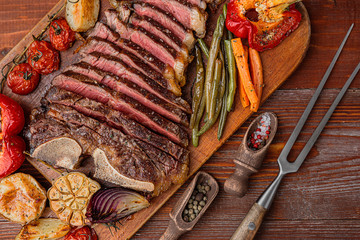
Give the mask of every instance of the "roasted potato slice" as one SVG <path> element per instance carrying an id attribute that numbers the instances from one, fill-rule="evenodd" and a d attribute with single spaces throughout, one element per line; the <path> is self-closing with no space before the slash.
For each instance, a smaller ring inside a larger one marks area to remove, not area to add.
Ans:
<path id="1" fill-rule="evenodd" d="M 39 218 L 43 212 L 45 208 L 46 200 L 46 192 L 44 188 L 31 176 L 27 174 L 21 173 L 16 173 L 4 178 L 0 180 L 0 214 L 7 219 L 13 222 L 19 223 L 24 225 L 30 222 Z"/>
<path id="2" fill-rule="evenodd" d="M 70 0 L 66 2 L 66 19 L 71 29 L 78 32 L 84 32 L 94 26 L 98 18 L 100 7 L 100 0 L 82 0 L 70 1 Z"/>
<path id="3" fill-rule="evenodd" d="M 68 224 L 58 219 L 54 218 L 42 218 L 38 220 L 26 225 L 21 229 L 20 233 L 16 236 L 15 240 L 27 240 L 48 239 L 56 239 L 64 236 L 71 230 L 71 226 Z"/>

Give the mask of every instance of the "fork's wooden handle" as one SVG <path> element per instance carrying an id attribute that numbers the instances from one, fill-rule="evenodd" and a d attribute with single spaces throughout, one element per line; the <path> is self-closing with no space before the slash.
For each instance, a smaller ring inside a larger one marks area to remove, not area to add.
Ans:
<path id="1" fill-rule="evenodd" d="M 254 204 L 249 211 L 245 217 L 240 225 L 234 233 L 231 238 L 231 240 L 250 240 L 254 238 L 261 224 L 266 212 L 266 209 L 261 206 L 257 203 L 254 203 Z"/>

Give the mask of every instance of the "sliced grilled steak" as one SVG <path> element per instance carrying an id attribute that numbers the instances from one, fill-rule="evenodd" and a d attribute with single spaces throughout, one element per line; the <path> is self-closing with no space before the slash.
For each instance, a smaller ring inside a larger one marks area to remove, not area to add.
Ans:
<path id="1" fill-rule="evenodd" d="M 173 121 L 181 124 L 185 126 L 189 126 L 187 115 L 183 111 L 171 104 L 159 98 L 153 94 L 142 88 L 130 81 L 126 79 L 118 77 L 110 73 L 102 71 L 85 63 L 81 63 L 79 64 L 68 67 L 68 70 L 84 75 L 101 83 L 120 93 L 126 94 L 127 96 L 131 97 L 139 102 L 163 116 Z"/>
<path id="2" fill-rule="evenodd" d="M 108 105 L 115 109 L 125 113 L 132 119 L 137 121 L 151 129 L 165 136 L 176 143 L 184 147 L 188 146 L 188 141 L 187 134 L 184 130 L 174 123 L 162 117 L 158 114 L 139 103 L 135 100 L 130 98 L 123 94 L 121 94 L 110 89 L 85 76 L 71 72 L 68 72 L 61 74 L 54 78 L 52 84 L 60 88 L 67 90 Z"/>
<path id="3" fill-rule="evenodd" d="M 189 54 L 188 50 L 185 45 L 183 45 L 180 39 L 169 30 L 164 28 L 163 26 L 159 24 L 155 21 L 148 17 L 141 17 L 135 13 L 130 17 L 129 22 L 135 26 L 140 27 L 155 35 L 177 51 L 177 52 L 182 54 L 182 55 L 185 59 L 189 59 Z"/>
<path id="4" fill-rule="evenodd" d="M 204 10 L 190 4 L 186 2 L 175 0 L 136 0 L 138 1 L 128 0 L 124 1 L 120 0 L 117 1 L 121 3 L 125 2 L 132 3 L 147 3 L 161 9 L 175 17 L 182 25 L 189 29 L 194 30 L 199 38 L 204 38 L 206 31 L 206 22 L 208 15 Z"/>
<path id="5" fill-rule="evenodd" d="M 111 73 L 122 78 L 127 79 L 133 82 L 139 86 L 152 93 L 158 97 L 170 103 L 188 113 L 191 112 L 190 106 L 186 101 L 179 97 L 176 97 L 173 93 L 162 87 L 154 81 L 135 69 L 130 68 L 126 66 L 124 62 L 117 58 L 106 55 L 96 52 L 88 54 L 82 61 L 100 69 Z"/>
<path id="6" fill-rule="evenodd" d="M 81 113 L 107 123 L 107 124 L 120 130 L 124 133 L 148 143 L 166 152 L 182 163 L 189 163 L 189 151 L 177 145 L 165 138 L 153 132 L 130 118 L 126 115 L 118 111 L 114 110 L 106 105 L 87 98 L 81 97 L 83 96 L 55 87 L 51 87 L 43 99 L 47 102 L 60 104 L 72 107 Z M 46 105 L 49 103 L 43 103 Z"/>
<path id="7" fill-rule="evenodd" d="M 101 52 L 101 53 L 119 58 L 125 63 L 129 66 L 134 68 L 141 72 L 141 73 L 154 80 L 160 85 L 165 87 L 175 94 L 177 96 L 181 96 L 181 89 L 177 82 L 174 79 L 170 80 L 165 79 L 163 75 L 158 72 L 154 70 L 134 55 L 127 51 L 119 47 L 113 43 L 107 40 L 97 37 L 89 37 L 85 46 L 81 48 L 79 52 L 83 57 L 90 53 L 95 52 Z"/>
<path id="8" fill-rule="evenodd" d="M 93 155 L 95 163 L 100 157 L 94 154 L 100 150 L 108 161 L 100 167 L 107 170 L 107 178 L 104 177 L 103 180 L 115 180 L 113 182 L 122 186 L 146 192 L 154 192 L 154 196 L 160 193 L 161 186 L 165 181 L 164 176 L 138 145 L 133 141 L 129 140 L 126 136 L 116 142 L 113 139 L 115 135 L 114 132 L 107 132 L 106 134 L 100 135 L 95 131 L 85 126 L 63 121 L 44 113 L 41 117 L 38 116 L 36 120 L 31 122 L 27 135 L 30 139 L 31 147 L 36 148 L 38 143 L 45 142 L 41 140 L 45 135 L 48 140 L 64 136 L 58 132 L 65 130 L 71 138 L 78 142 L 82 146 L 84 155 Z M 56 131 L 48 131 L 49 128 Z M 76 116 L 72 119 L 76 120 Z M 100 169 L 94 169 L 97 171 Z"/>
<path id="9" fill-rule="evenodd" d="M 170 182 L 174 184 L 181 184 L 185 182 L 189 170 L 189 166 L 188 163 L 186 164 L 177 161 L 170 157 L 165 153 L 156 148 L 153 148 L 151 145 L 136 139 L 135 140 L 135 141 L 143 150 L 148 156 L 150 159 L 154 159 L 153 161 L 155 162 L 159 169 L 160 169 L 165 172 Z M 168 189 L 167 185 L 163 186 L 161 190 L 162 192 Z"/>
<path id="10" fill-rule="evenodd" d="M 125 39 L 120 38 L 120 35 L 112 30 L 107 26 L 101 22 L 97 22 L 94 28 L 90 32 L 89 37 L 99 37 L 110 41 L 114 43 L 121 48 L 128 51 L 136 56 L 153 69 L 164 75 L 163 76 L 171 81 L 173 81 L 175 78 L 174 70 L 167 64 L 160 61 L 157 57 L 153 55 L 149 52 L 138 45 L 132 42 Z M 162 87 L 167 87 L 167 84 Z"/>
<path id="11" fill-rule="evenodd" d="M 110 141 L 104 141 L 103 145 L 108 142 L 115 147 L 119 144 L 121 145 L 130 146 L 131 150 L 136 147 L 142 150 L 143 153 L 149 157 L 138 160 L 145 160 L 146 165 L 157 167 L 154 169 L 155 173 L 157 168 L 160 176 L 165 176 L 160 187 L 161 192 L 169 188 L 172 182 L 176 184 L 184 182 L 188 170 L 188 166 L 177 161 L 167 154 L 146 143 L 136 140 L 129 136 L 124 135 L 122 132 L 96 120 L 85 116 L 84 115 L 69 107 L 63 105 L 51 104 L 46 114 L 53 118 L 72 124 L 79 126 L 84 126 L 99 134 L 101 138 Z"/>
<path id="12" fill-rule="evenodd" d="M 186 45 L 189 50 L 193 48 L 195 41 L 195 39 L 191 30 L 186 29 L 172 16 L 170 16 L 160 9 L 158 8 L 145 3 L 139 4 L 138 3 L 133 5 L 134 12 L 140 16 L 147 17 L 151 18 L 152 19 L 165 28 L 169 30 L 176 36 L 180 39 L 182 43 Z M 128 8 L 125 5 L 124 8 Z"/>
<path id="13" fill-rule="evenodd" d="M 63 137 L 67 137 L 72 138 L 72 135 L 69 128 L 62 123 L 58 123 L 54 120 L 50 119 L 44 119 L 44 109 L 36 108 L 32 110 L 30 117 L 31 122 L 24 131 L 24 135 L 29 144 L 30 148 L 31 155 L 35 149 L 35 148 L 55 138 Z M 92 150 L 88 150 L 93 144 L 88 141 L 77 141 L 81 146 L 84 154 Z M 40 159 L 45 161 L 47 159 Z"/>
<path id="14" fill-rule="evenodd" d="M 110 9 L 105 11 L 106 19 L 108 25 L 120 35 L 120 37 L 125 39 L 130 40 L 135 43 L 152 53 L 156 56 L 163 62 L 168 64 L 174 69 L 175 73 L 175 77 L 181 81 L 185 78 L 184 74 L 186 67 L 189 62 L 189 59 L 184 58 L 180 53 L 176 55 L 176 51 L 165 43 L 165 42 L 146 31 L 145 29 L 136 27 L 131 24 L 126 24 L 119 19 L 116 10 Z"/>

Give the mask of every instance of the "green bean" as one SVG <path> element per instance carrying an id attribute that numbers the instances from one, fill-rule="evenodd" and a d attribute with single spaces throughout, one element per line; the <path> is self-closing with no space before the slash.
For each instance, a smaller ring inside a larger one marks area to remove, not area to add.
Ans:
<path id="1" fill-rule="evenodd" d="M 205 95 L 203 94 L 201 99 L 198 111 L 196 115 L 196 119 L 194 124 L 194 128 L 192 130 L 192 143 L 194 147 L 197 147 L 199 142 L 199 136 L 197 136 L 199 128 L 199 124 L 200 122 L 205 109 Z"/>
<path id="2" fill-rule="evenodd" d="M 227 103 L 226 108 L 227 106 L 227 111 L 230 112 L 232 108 L 233 103 L 236 90 L 236 72 L 235 61 L 231 44 L 230 40 L 226 40 L 224 41 L 226 56 L 228 64 L 229 78 L 228 94 L 227 99 Z"/>
<path id="3" fill-rule="evenodd" d="M 232 40 L 233 39 L 233 35 L 231 31 L 227 30 L 228 40 Z"/>
<path id="4" fill-rule="evenodd" d="M 210 113 L 211 92 L 212 82 L 214 78 L 214 69 L 215 61 L 216 61 L 220 46 L 220 42 L 223 34 L 224 26 L 224 21 L 225 23 L 224 17 L 221 13 L 218 19 L 217 23 L 213 36 L 209 52 L 209 56 L 206 69 L 205 85 L 206 103 L 206 111 Z"/>
<path id="5" fill-rule="evenodd" d="M 226 86 L 225 94 L 223 96 L 222 100 L 222 104 L 220 116 L 218 130 L 217 136 L 218 140 L 220 140 L 222 135 L 226 120 L 227 116 L 226 102 L 227 97 L 228 93 L 228 87 Z"/>
<path id="6" fill-rule="evenodd" d="M 200 136 L 213 126 L 218 118 L 221 111 L 222 102 L 225 91 L 225 82 L 224 80 L 225 78 L 221 76 L 218 76 L 222 78 L 221 79 L 219 86 L 218 95 L 216 100 L 217 102 L 216 104 L 214 117 L 210 119 L 210 117 L 208 120 L 202 127 L 198 133 L 197 136 Z"/>
<path id="7" fill-rule="evenodd" d="M 193 87 L 192 108 L 193 113 L 192 113 L 190 121 L 190 128 L 192 129 L 194 126 L 199 105 L 202 98 L 203 93 L 204 81 L 204 70 L 203 63 L 201 55 L 201 50 L 196 46 L 195 45 L 196 65 L 196 79 Z"/>
<path id="8" fill-rule="evenodd" d="M 214 117 L 215 108 L 216 104 L 217 101 L 216 101 L 218 93 L 218 89 L 221 77 L 222 69 L 222 63 L 218 58 L 215 63 L 214 78 L 213 82 L 212 80 L 211 93 L 210 91 L 211 96 L 210 101 L 210 109 L 208 113 L 208 118 L 211 119 Z"/>
<path id="9" fill-rule="evenodd" d="M 209 57 L 209 50 L 206 44 L 203 39 L 199 38 L 198 41 L 200 47 L 203 52 L 208 59 Z"/>
<path id="10" fill-rule="evenodd" d="M 226 19 L 227 13 L 227 6 L 226 2 L 223 6 L 223 13 L 222 13 Z"/>
<path id="11" fill-rule="evenodd" d="M 225 17 L 226 20 L 227 12 L 227 6 L 226 2 L 223 6 L 223 14 Z M 226 30 L 227 34 L 227 39 L 230 40 L 234 37 L 233 36 L 231 32 L 232 31 Z"/>
<path id="12" fill-rule="evenodd" d="M 221 138 L 226 121 L 227 113 L 228 113 L 226 107 L 226 101 L 228 94 L 229 89 L 228 88 L 228 72 L 225 66 L 227 66 L 227 61 L 226 57 L 225 60 L 222 53 L 220 56 L 223 60 L 225 63 L 223 67 L 222 78 L 223 78 L 222 82 L 223 82 L 225 88 L 225 92 L 222 99 L 222 103 L 219 121 L 217 137 L 219 141 Z M 222 43 L 222 50 L 224 50 L 224 46 Z"/>

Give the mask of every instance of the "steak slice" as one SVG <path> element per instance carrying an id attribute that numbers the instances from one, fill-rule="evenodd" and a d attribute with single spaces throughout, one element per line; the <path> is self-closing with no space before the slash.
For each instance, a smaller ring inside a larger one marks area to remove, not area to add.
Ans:
<path id="1" fill-rule="evenodd" d="M 173 121 L 181 124 L 187 127 L 189 124 L 187 116 L 183 111 L 171 104 L 159 98 L 153 94 L 142 88 L 130 81 L 126 79 L 115 76 L 113 74 L 102 71 L 86 63 L 80 63 L 80 64 L 69 67 L 66 69 L 83 75 L 84 75 L 101 83 L 120 93 L 126 94 L 127 96 L 131 97 L 139 102 L 145 106 L 153 110 L 163 116 Z"/>
<path id="2" fill-rule="evenodd" d="M 119 47 L 135 55 L 136 56 L 153 69 L 158 72 L 162 74 L 165 78 L 171 80 L 169 81 L 174 81 L 175 77 L 174 70 L 167 64 L 160 61 L 157 57 L 153 55 L 149 52 L 138 45 L 132 42 L 125 39 L 120 38 L 120 35 L 113 31 L 106 25 L 100 22 L 97 22 L 94 28 L 89 32 L 89 37 L 99 37 L 105 39 L 114 43 Z M 167 88 L 167 85 L 162 86 Z"/>
<path id="3" fill-rule="evenodd" d="M 135 0 L 137 1 L 129 0 L 124 1 L 122 0 L 118 0 L 118 2 L 122 3 L 126 2 L 130 4 L 135 3 L 147 3 L 156 7 L 170 14 L 178 20 L 183 26 L 196 32 L 196 34 L 199 38 L 203 38 L 206 33 L 206 22 L 208 15 L 205 11 L 193 5 L 183 1 L 177 0 Z"/>
<path id="4" fill-rule="evenodd" d="M 142 88 L 152 93 L 158 97 L 170 103 L 188 113 L 190 113 L 191 109 L 188 103 L 180 97 L 176 97 L 173 93 L 162 87 L 154 81 L 135 69 L 127 67 L 125 63 L 121 60 L 117 58 L 102 54 L 102 53 L 95 52 L 89 54 L 81 60 L 82 61 L 100 69 L 111 73 L 122 78 L 127 79 L 133 82 Z"/>
<path id="5" fill-rule="evenodd" d="M 102 121 L 106 122 L 109 126 L 117 128 L 126 134 L 152 145 L 157 148 L 169 154 L 182 163 L 189 163 L 189 151 L 177 145 L 165 138 L 153 132 L 130 118 L 126 115 L 109 107 L 108 106 L 90 99 L 82 97 L 83 96 L 55 87 L 51 87 L 48 91 L 42 101 L 46 101 L 45 105 L 49 103 L 54 103 L 69 106 L 75 109 L 79 112 Z"/>
<path id="6" fill-rule="evenodd" d="M 119 47 L 113 43 L 107 40 L 97 37 L 91 37 L 87 39 L 86 44 L 79 52 L 84 58 L 88 53 L 97 52 L 101 52 L 101 53 L 119 58 L 121 60 L 129 66 L 136 69 L 148 77 L 156 81 L 160 85 L 167 88 L 177 96 L 181 96 L 181 89 L 177 82 L 174 79 L 170 80 L 165 79 L 163 75 L 158 72 L 154 70 L 134 55 L 131 53 Z"/>
<path id="7" fill-rule="evenodd" d="M 79 127 L 84 126 L 99 134 L 104 141 L 116 148 L 117 144 L 128 146 L 131 150 L 136 147 L 142 151 L 148 158 L 138 159 L 148 165 L 147 168 L 152 169 L 159 176 L 165 177 L 160 182 L 158 191 L 162 192 L 168 189 L 171 183 L 183 183 L 187 175 L 188 170 L 188 166 L 177 161 L 167 154 L 140 140 L 136 140 L 129 136 L 124 135 L 121 131 L 110 127 L 106 124 L 100 122 L 92 118 L 87 117 L 70 107 L 62 105 L 52 104 L 48 106 L 47 115 L 65 122 L 79 126 Z M 133 175 L 128 177 L 134 177 Z M 152 167 L 151 161 L 153 163 Z"/>
<path id="8" fill-rule="evenodd" d="M 93 156 L 95 163 L 99 157 L 94 153 L 102 152 L 106 159 L 106 164 L 101 165 L 107 170 L 107 177 L 102 178 L 103 181 L 114 180 L 116 181 L 110 181 L 125 187 L 146 192 L 151 192 L 155 195 L 160 193 L 161 186 L 165 181 L 164 176 L 161 172 L 137 144 L 126 137 L 119 139 L 116 143 L 113 139 L 114 133 L 107 132 L 106 135 L 100 135 L 95 131 L 84 125 L 80 125 L 60 120 L 45 113 L 40 116 L 37 116 L 35 121 L 30 122 L 29 130 L 26 136 L 30 137 L 31 148 L 35 149 L 38 145 L 33 145 L 42 142 L 37 140 L 47 136 L 45 141 L 65 136 L 59 132 L 65 130 L 68 135 L 82 146 L 84 155 Z M 48 131 L 49 127 L 58 131 Z M 76 115 L 71 118 L 76 120 Z M 99 170 L 95 168 L 95 172 Z"/>
<path id="9" fill-rule="evenodd" d="M 118 14 L 114 9 L 110 9 L 105 11 L 106 19 L 108 25 L 120 35 L 120 37 L 125 39 L 130 40 L 135 43 L 157 56 L 161 61 L 170 65 L 174 70 L 176 79 L 180 82 L 184 81 L 185 76 L 184 74 L 186 67 L 189 62 L 189 59 L 184 57 L 180 54 L 173 53 L 173 49 L 162 41 L 158 40 L 158 38 L 148 32 L 144 29 L 135 27 L 131 24 L 126 24 L 118 18 Z"/>
<path id="10" fill-rule="evenodd" d="M 173 48 L 179 53 L 186 59 L 189 59 L 189 54 L 188 50 L 185 45 L 183 45 L 180 39 L 169 30 L 165 28 L 161 25 L 159 24 L 155 21 L 148 17 L 141 17 L 135 13 L 130 17 L 129 22 L 135 26 L 140 27 L 150 32 L 162 40 L 167 44 Z"/>
<path id="11" fill-rule="evenodd" d="M 133 5 L 133 7 L 134 11 L 137 15 L 145 17 L 145 16 L 150 18 L 152 19 L 169 30 L 182 41 L 182 43 L 186 45 L 190 51 L 193 47 L 195 43 L 195 39 L 193 35 L 192 31 L 185 28 L 172 16 L 168 14 L 162 10 L 158 8 L 145 3 L 137 3 Z M 126 6 L 123 8 L 127 8 Z"/>
<path id="12" fill-rule="evenodd" d="M 180 127 L 139 103 L 135 100 L 130 98 L 123 94 L 114 91 L 85 76 L 71 72 L 66 72 L 55 77 L 52 82 L 52 85 L 67 90 L 108 105 L 117 110 L 125 113 L 132 119 L 165 136 L 176 143 L 184 147 L 188 145 L 187 133 Z"/>

